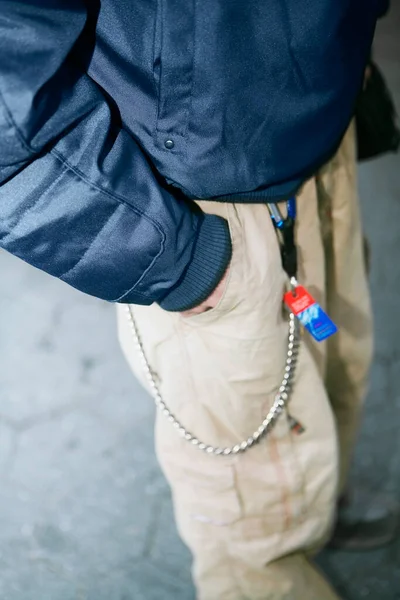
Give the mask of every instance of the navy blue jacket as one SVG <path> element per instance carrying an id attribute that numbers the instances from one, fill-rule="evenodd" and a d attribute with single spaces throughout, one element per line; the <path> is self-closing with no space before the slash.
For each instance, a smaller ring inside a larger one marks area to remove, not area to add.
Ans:
<path id="1" fill-rule="evenodd" d="M 334 152 L 352 116 L 378 14 L 384 10 L 386 0 L 100 0 L 0 0 L 0 240 L 1 247 L 83 291 L 106 300 L 144 304 L 157 302 L 167 310 L 184 310 L 198 303 L 212 291 L 229 262 L 231 250 L 227 223 L 217 216 L 205 216 L 189 198 L 215 198 L 238 201 L 263 201 L 286 198 Z"/>

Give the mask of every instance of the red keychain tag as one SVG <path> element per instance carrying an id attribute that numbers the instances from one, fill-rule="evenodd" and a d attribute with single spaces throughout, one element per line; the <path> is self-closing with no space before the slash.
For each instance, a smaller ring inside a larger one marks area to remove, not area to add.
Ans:
<path id="1" fill-rule="evenodd" d="M 332 335 L 337 332 L 337 327 L 311 295 L 303 286 L 298 285 L 291 291 L 287 292 L 284 296 L 284 301 L 286 305 L 297 317 L 303 325 L 317 341 L 323 341 Z"/>

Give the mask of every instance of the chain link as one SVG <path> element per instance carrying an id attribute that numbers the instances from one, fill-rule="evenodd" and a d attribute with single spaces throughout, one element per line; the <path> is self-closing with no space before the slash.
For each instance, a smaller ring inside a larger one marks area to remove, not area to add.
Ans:
<path id="1" fill-rule="evenodd" d="M 263 438 L 272 428 L 288 403 L 298 358 L 299 342 L 299 326 L 296 318 L 292 312 L 289 316 L 289 331 L 287 353 L 283 378 L 277 394 L 276 394 L 273 405 L 257 430 L 244 441 L 231 447 L 215 447 L 202 442 L 185 428 L 170 410 L 163 399 L 147 358 L 144 349 L 136 321 L 130 306 L 126 304 L 126 312 L 135 345 L 138 352 L 157 407 L 181 436 L 194 446 L 205 453 L 220 456 L 226 456 L 244 452 Z"/>

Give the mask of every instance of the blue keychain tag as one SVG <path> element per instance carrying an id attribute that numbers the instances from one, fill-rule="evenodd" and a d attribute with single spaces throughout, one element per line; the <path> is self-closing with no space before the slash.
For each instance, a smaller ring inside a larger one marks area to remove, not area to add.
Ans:
<path id="1" fill-rule="evenodd" d="M 285 303 L 288 307 L 297 317 L 303 325 L 309 332 L 313 336 L 316 341 L 321 342 L 337 332 L 337 327 L 320 306 L 303 286 L 298 285 L 291 291 L 287 292 L 284 296 Z"/>

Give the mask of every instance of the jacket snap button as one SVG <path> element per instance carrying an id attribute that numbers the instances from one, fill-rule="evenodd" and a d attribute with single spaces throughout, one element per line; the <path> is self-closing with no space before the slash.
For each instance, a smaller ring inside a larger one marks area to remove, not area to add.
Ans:
<path id="1" fill-rule="evenodd" d="M 167 139 L 164 143 L 165 147 L 168 149 L 172 149 L 174 146 L 175 145 L 173 140 L 169 139 Z"/>

